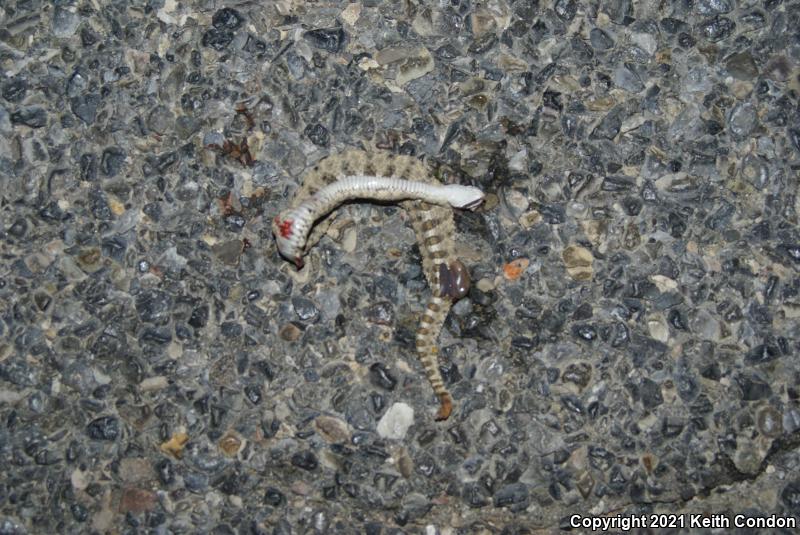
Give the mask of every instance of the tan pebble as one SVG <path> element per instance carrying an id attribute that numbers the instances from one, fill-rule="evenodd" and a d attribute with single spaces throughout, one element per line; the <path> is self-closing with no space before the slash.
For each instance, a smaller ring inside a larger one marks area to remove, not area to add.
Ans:
<path id="1" fill-rule="evenodd" d="M 482 292 L 488 292 L 495 289 L 495 285 L 493 281 L 487 278 L 483 278 L 476 282 L 476 288 Z"/>
<path id="2" fill-rule="evenodd" d="M 119 513 L 141 513 L 153 510 L 157 504 L 157 497 L 155 493 L 148 490 L 136 488 L 127 488 L 123 490 L 119 506 Z"/>
<path id="3" fill-rule="evenodd" d="M 474 37 L 478 37 L 490 31 L 495 31 L 497 24 L 494 18 L 489 10 L 484 8 L 478 8 L 470 15 L 470 20 Z"/>
<path id="4" fill-rule="evenodd" d="M 653 469 L 654 469 L 658 462 L 658 458 L 651 453 L 647 452 L 649 453 L 644 453 L 640 459 L 641 463 L 647 472 L 648 473 L 652 473 Z"/>
<path id="5" fill-rule="evenodd" d="M 737 446 L 733 457 L 733 461 L 737 469 L 742 473 L 754 475 L 758 473 L 768 450 L 768 448 L 760 447 L 758 443 L 745 435 L 744 437 L 737 437 Z"/>
<path id="6" fill-rule="evenodd" d="M 581 227 L 589 241 L 595 246 L 599 246 L 604 241 L 607 234 L 607 225 L 606 220 L 594 219 L 581 222 Z"/>
<path id="7" fill-rule="evenodd" d="M 419 12 L 412 22 L 412 27 L 416 33 L 423 37 L 429 37 L 435 34 L 433 23 L 433 17 L 429 8 L 419 10 Z"/>
<path id="8" fill-rule="evenodd" d="M 507 204 L 515 214 L 520 214 L 528 210 L 530 203 L 526 195 L 519 191 L 514 189 L 509 189 L 505 195 L 505 200 Z"/>
<path id="9" fill-rule="evenodd" d="M 369 71 L 374 70 L 380 68 L 380 64 L 373 59 L 364 57 L 358 61 L 358 66 L 361 70 L 365 71 Z"/>
<path id="10" fill-rule="evenodd" d="M 119 464 L 118 475 L 123 482 L 134 484 L 145 482 L 151 480 L 155 475 L 153 470 L 151 461 L 142 457 L 131 457 L 122 459 Z"/>
<path id="11" fill-rule="evenodd" d="M 396 84 L 401 86 L 430 72 L 434 69 L 434 63 L 431 53 L 424 47 L 420 47 L 414 51 L 414 55 L 407 58 L 403 64 L 398 69 L 395 80 Z"/>
<path id="12" fill-rule="evenodd" d="M 410 478 L 413 473 L 414 463 L 408 451 L 405 447 L 399 447 L 394 456 L 399 471 L 403 477 L 407 479 Z"/>
<path id="13" fill-rule="evenodd" d="M 348 5 L 340 14 L 340 18 L 347 24 L 351 26 L 355 25 L 359 18 L 361 13 L 362 7 L 360 3 L 356 2 Z"/>
<path id="14" fill-rule="evenodd" d="M 519 218 L 519 223 L 525 228 L 530 228 L 542 221 L 542 217 L 540 212 L 536 210 L 532 210 L 522 214 Z"/>
<path id="15" fill-rule="evenodd" d="M 529 63 L 521 59 L 509 54 L 501 54 L 497 60 L 497 64 L 503 71 L 510 72 L 515 72 L 519 73 L 527 71 L 529 68 Z"/>
<path id="16" fill-rule="evenodd" d="M 241 449 L 243 445 L 243 440 L 239 437 L 233 434 L 226 434 L 219 442 L 219 447 L 226 455 L 230 457 L 234 457 Z"/>
<path id="17" fill-rule="evenodd" d="M 585 470 L 580 472 L 575 480 L 576 482 L 576 487 L 584 499 L 587 499 L 591 493 L 595 482 L 591 474 L 588 470 Z"/>
<path id="18" fill-rule="evenodd" d="M 489 101 L 488 97 L 484 94 L 480 94 L 470 97 L 466 102 L 473 108 L 478 110 L 482 110 L 485 108 Z"/>
<path id="19" fill-rule="evenodd" d="M 290 488 L 291 492 L 296 495 L 305 496 L 309 495 L 313 490 L 311 486 L 307 483 L 303 481 L 298 480 L 293 482 Z"/>
<path id="20" fill-rule="evenodd" d="M 344 235 L 342 241 L 342 249 L 346 252 L 352 252 L 356 249 L 357 241 L 357 232 L 355 227 L 351 226 L 344 230 Z"/>
<path id="21" fill-rule="evenodd" d="M 347 423 L 337 418 L 321 415 L 315 419 L 314 426 L 318 434 L 328 443 L 346 443 L 350 441 L 351 434 L 348 428 Z"/>
<path id="22" fill-rule="evenodd" d="M 312 264 L 311 257 L 308 257 L 302 269 L 297 270 L 293 267 L 284 271 L 298 284 L 304 284 L 310 280 L 312 270 L 311 266 Z M 287 265 L 289 263 L 283 263 Z"/>
<path id="23" fill-rule="evenodd" d="M 282 339 L 286 341 L 293 342 L 297 340 L 301 336 L 302 332 L 295 324 L 291 323 L 287 323 L 281 327 L 279 331 L 279 335 Z"/>
<path id="24" fill-rule="evenodd" d="M 492 193 L 486 193 L 483 204 L 482 203 L 481 210 L 484 211 L 490 211 L 494 208 L 499 205 L 499 199 L 496 194 Z"/>
<path id="25" fill-rule="evenodd" d="M 145 379 L 139 384 L 139 388 L 143 391 L 150 391 L 161 390 L 167 387 L 168 383 L 166 376 L 156 376 L 154 377 L 150 377 Z"/>
<path id="26" fill-rule="evenodd" d="M 176 360 L 183 355 L 183 346 L 179 343 L 173 340 L 167 347 L 166 352 L 169 357 Z"/>
<path id="27" fill-rule="evenodd" d="M 749 97 L 753 90 L 753 86 L 752 83 L 745 81 L 735 81 L 731 88 L 732 93 L 736 98 L 741 100 Z"/>
<path id="28" fill-rule="evenodd" d="M 99 268 L 99 264 L 101 259 L 101 252 L 99 248 L 90 248 L 82 251 L 78 256 L 78 261 L 81 268 L 86 269 L 95 269 Z"/>
<path id="29" fill-rule="evenodd" d="M 612 108 L 616 103 L 615 99 L 609 96 L 593 99 L 589 99 L 586 103 L 588 109 L 593 112 L 606 111 Z"/>
<path id="30" fill-rule="evenodd" d="M 91 526 L 93 530 L 104 533 L 110 530 L 114 523 L 115 513 L 112 508 L 111 503 L 111 490 L 107 489 L 100 500 L 100 509 L 93 514 Z"/>
<path id="31" fill-rule="evenodd" d="M 782 306 L 780 310 L 782 311 L 787 319 L 795 319 L 800 318 L 800 304 L 787 302 L 786 304 Z"/>
<path id="32" fill-rule="evenodd" d="M 72 486 L 75 490 L 84 490 L 89 486 L 89 481 L 85 472 L 77 468 L 71 473 L 70 479 Z"/>
<path id="33" fill-rule="evenodd" d="M 572 245 L 565 248 L 562 254 L 562 258 L 565 264 L 568 273 L 573 279 L 581 281 L 591 280 L 593 273 L 592 265 L 593 263 L 593 256 L 590 250 L 581 246 Z"/>
<path id="34" fill-rule="evenodd" d="M 669 338 L 669 329 L 665 320 L 661 315 L 649 318 L 647 322 L 648 330 L 652 338 L 661 342 L 666 343 Z"/>
<path id="35" fill-rule="evenodd" d="M 653 275 L 650 277 L 652 282 L 656 285 L 660 292 L 664 292 L 677 289 L 677 283 L 674 279 L 667 277 L 663 275 Z"/>
<path id="36" fill-rule="evenodd" d="M 125 211 L 125 207 L 123 203 L 113 197 L 109 197 L 108 201 L 109 207 L 114 215 L 118 216 L 122 215 Z"/>

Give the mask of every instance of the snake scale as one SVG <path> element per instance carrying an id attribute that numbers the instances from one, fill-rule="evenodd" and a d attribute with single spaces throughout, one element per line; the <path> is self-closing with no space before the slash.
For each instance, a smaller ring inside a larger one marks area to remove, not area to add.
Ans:
<path id="1" fill-rule="evenodd" d="M 288 208 L 273 219 L 272 228 L 281 255 L 295 263 L 299 270 L 303 265 L 303 257 L 327 231 L 331 221 L 327 216 L 345 201 L 355 199 L 398 202 L 409 214 L 419 245 L 424 273 L 432 292 L 416 333 L 416 350 L 427 377 L 441 404 L 435 419 L 446 420 L 452 411 L 452 397 L 444 385 L 438 365 L 438 338 L 451 305 L 468 292 L 470 284 L 469 272 L 456 255 L 453 237 L 455 230 L 452 208 L 474 209 L 483 201 L 483 194 L 478 188 L 456 185 L 443 185 L 434 178 L 426 165 L 413 157 L 383 152 L 348 150 L 319 161 L 304 177 Z"/>

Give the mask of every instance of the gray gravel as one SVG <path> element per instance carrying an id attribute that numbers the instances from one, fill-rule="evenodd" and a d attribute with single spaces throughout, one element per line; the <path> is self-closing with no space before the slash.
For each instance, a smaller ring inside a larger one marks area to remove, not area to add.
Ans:
<path id="1" fill-rule="evenodd" d="M 521 533 L 564 526 L 570 513 L 601 515 L 694 512 L 800 515 L 800 195 L 800 3 L 779 0 L 587 1 L 315 2 L 142 2 L 7 0 L 0 10 L 0 533 L 426 534 Z M 314 161 L 349 147 L 423 155 L 445 178 L 478 186 L 488 193 L 481 211 L 456 215 L 460 251 L 475 283 L 468 298 L 454 307 L 441 338 L 441 369 L 457 405 L 449 422 L 434 423 L 436 401 L 414 354 L 414 332 L 428 293 L 406 213 L 393 206 L 348 205 L 301 272 L 279 258 L 268 226 Z"/>

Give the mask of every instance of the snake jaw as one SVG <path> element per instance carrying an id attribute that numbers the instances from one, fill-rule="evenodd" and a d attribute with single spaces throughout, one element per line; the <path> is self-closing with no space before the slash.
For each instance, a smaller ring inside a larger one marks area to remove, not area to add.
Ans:
<path id="1" fill-rule="evenodd" d="M 463 209 L 473 211 L 475 210 L 482 205 L 484 201 L 484 197 L 482 195 L 481 197 L 466 205 L 462 207 Z"/>

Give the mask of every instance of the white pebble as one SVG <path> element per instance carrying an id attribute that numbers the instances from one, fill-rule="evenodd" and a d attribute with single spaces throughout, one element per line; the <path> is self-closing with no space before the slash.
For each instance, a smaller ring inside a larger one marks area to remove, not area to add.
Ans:
<path id="1" fill-rule="evenodd" d="M 414 409 L 407 404 L 400 402 L 392 405 L 378 422 L 377 429 L 378 434 L 383 438 L 394 439 L 403 439 L 414 420 Z"/>

